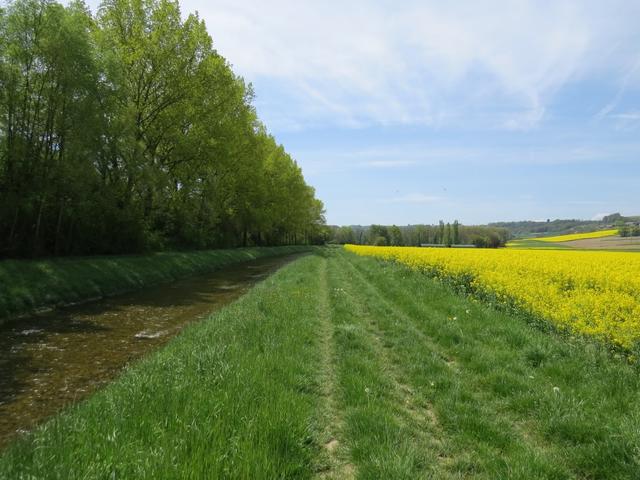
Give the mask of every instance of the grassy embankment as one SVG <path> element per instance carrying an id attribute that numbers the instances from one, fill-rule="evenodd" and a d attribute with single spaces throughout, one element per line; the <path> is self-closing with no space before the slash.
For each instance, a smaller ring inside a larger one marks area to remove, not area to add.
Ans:
<path id="1" fill-rule="evenodd" d="M 147 255 L 135 255 L 63 258 L 40 260 L 0 260 L 0 319 L 18 315 L 38 309 L 85 301 L 130 291 L 151 285 L 168 282 L 191 275 L 208 272 L 231 264 L 263 257 L 306 251 L 312 247 L 290 246 L 183 252 L 166 252 Z"/>
<path id="2" fill-rule="evenodd" d="M 10 447 L 0 458 L 0 478 L 304 478 L 314 476 L 340 478 L 537 478 L 581 478 L 633 479 L 640 470 L 640 380 L 636 370 L 589 343 L 569 343 L 561 337 L 534 329 L 522 321 L 455 294 L 438 283 L 398 265 L 328 249 L 288 265 L 233 304 L 199 324 L 189 327 L 165 348 L 124 372 L 120 379 L 88 401 L 74 407 Z"/>

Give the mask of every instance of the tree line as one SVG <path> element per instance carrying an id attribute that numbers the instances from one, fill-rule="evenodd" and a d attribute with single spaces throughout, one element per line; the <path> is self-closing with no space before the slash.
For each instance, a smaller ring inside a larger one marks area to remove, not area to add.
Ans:
<path id="1" fill-rule="evenodd" d="M 434 245 L 449 247 L 457 245 L 471 245 L 484 248 L 495 248 L 504 246 L 510 238 L 510 233 L 506 228 L 483 226 L 470 226 L 462 225 L 456 220 L 452 223 L 445 223 L 441 220 L 438 225 L 433 225 L 383 226 L 385 225 L 331 227 L 330 243 L 347 244 L 363 244 L 385 246 L 409 246 Z"/>
<path id="2" fill-rule="evenodd" d="M 15 256 L 124 253 L 173 248 L 204 248 L 317 242 L 324 229 L 323 206 L 305 180 L 298 165 L 256 117 L 252 88 L 233 72 L 226 60 L 217 53 L 203 21 L 195 13 L 182 18 L 177 0 L 105 0 L 94 16 L 82 1 L 73 1 L 66 6 L 50 0 L 15 0 L 0 8 L 0 256 Z"/>

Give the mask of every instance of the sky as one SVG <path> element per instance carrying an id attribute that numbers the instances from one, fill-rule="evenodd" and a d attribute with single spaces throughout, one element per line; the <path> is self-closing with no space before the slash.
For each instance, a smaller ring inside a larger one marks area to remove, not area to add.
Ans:
<path id="1" fill-rule="evenodd" d="M 329 224 L 411 224 L 458 220 L 466 224 L 525 219 L 596 218 L 612 212 L 640 215 L 640 0 L 471 1 L 303 0 L 182 0 L 183 15 L 197 11 L 205 21 L 218 52 L 254 87 L 257 113 L 272 134 L 296 160 L 325 206 Z"/>

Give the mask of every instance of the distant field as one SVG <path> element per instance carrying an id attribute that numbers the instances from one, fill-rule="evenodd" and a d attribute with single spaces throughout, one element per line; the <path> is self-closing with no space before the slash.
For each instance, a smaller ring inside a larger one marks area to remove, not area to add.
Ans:
<path id="1" fill-rule="evenodd" d="M 584 233 L 570 234 L 548 237 L 532 238 L 526 240 L 535 240 L 545 242 L 557 243 L 573 241 L 577 240 L 594 239 L 606 237 L 614 236 L 618 234 L 618 229 L 610 229 Z"/>
<path id="2" fill-rule="evenodd" d="M 550 237 L 534 239 L 526 239 L 512 240 L 505 245 L 509 248 L 528 249 L 545 249 L 549 250 L 558 249 L 602 250 L 635 251 L 640 251 L 640 237 L 621 237 L 617 235 L 612 235 L 597 237 L 566 240 L 552 242 L 550 239 L 555 238 L 575 237 L 577 235 L 568 235 L 559 237 Z"/>
<path id="3" fill-rule="evenodd" d="M 562 244 L 573 248 L 586 249 L 624 250 L 630 250 L 640 251 L 640 237 L 626 237 L 615 236 L 609 237 L 586 239 L 565 242 Z"/>

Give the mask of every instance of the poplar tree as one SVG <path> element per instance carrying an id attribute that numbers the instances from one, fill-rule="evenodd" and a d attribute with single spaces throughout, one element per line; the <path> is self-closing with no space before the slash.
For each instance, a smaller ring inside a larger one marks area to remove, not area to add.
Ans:
<path id="1" fill-rule="evenodd" d="M 204 248 L 314 242 L 323 240 L 324 209 L 293 158 L 268 133 L 253 108 L 253 91 L 217 52 L 203 22 L 196 14 L 183 15 L 176 0 L 105 0 L 94 17 L 80 0 L 66 6 L 50 0 L 15 0 L 0 10 L 0 256 L 119 253 L 176 248 Z"/>
<path id="2" fill-rule="evenodd" d="M 453 244 L 457 246 L 460 242 L 459 228 L 459 224 L 458 220 L 455 220 L 453 224 Z"/>

